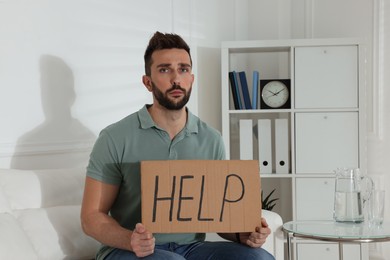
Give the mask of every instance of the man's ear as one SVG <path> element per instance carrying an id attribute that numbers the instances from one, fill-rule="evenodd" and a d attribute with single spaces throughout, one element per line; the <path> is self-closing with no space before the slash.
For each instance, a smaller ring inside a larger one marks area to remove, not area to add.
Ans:
<path id="1" fill-rule="evenodd" d="M 142 79 L 143 83 L 149 92 L 153 91 L 152 90 L 152 81 L 150 77 L 146 75 L 143 75 Z"/>

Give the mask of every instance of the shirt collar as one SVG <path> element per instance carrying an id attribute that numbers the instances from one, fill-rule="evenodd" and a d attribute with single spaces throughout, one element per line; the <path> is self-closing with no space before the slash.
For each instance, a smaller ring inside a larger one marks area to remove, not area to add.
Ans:
<path id="1" fill-rule="evenodd" d="M 149 113 L 147 109 L 150 105 L 144 105 L 138 112 L 138 116 L 140 121 L 140 125 L 142 129 L 144 129 L 151 128 L 156 126 Z"/>
<path id="2" fill-rule="evenodd" d="M 146 129 L 154 127 L 158 127 L 157 126 L 150 115 L 147 109 L 150 105 L 144 105 L 138 112 L 138 116 L 140 121 L 140 125 L 142 129 Z M 187 122 L 185 127 L 185 131 L 189 134 L 190 133 L 198 133 L 198 118 L 190 112 L 188 108 L 186 108 L 188 117 Z"/>

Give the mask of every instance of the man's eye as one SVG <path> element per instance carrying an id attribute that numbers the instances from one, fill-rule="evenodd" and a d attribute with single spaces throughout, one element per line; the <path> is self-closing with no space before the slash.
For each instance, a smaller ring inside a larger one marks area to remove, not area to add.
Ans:
<path id="1" fill-rule="evenodd" d="M 189 72 L 189 69 L 187 68 L 181 68 L 181 72 Z"/>
<path id="2" fill-rule="evenodd" d="M 169 72 L 169 69 L 168 68 L 162 68 L 159 70 L 161 73 L 165 73 Z"/>

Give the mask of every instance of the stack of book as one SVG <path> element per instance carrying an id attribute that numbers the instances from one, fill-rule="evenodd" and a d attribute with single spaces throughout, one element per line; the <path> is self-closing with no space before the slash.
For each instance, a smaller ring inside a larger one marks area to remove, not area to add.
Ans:
<path id="1" fill-rule="evenodd" d="M 229 78 L 233 99 L 235 109 L 259 109 L 259 71 L 253 71 L 252 78 L 252 96 L 250 95 L 250 91 L 247 80 L 245 71 L 237 72 L 232 70 L 229 74 Z"/>

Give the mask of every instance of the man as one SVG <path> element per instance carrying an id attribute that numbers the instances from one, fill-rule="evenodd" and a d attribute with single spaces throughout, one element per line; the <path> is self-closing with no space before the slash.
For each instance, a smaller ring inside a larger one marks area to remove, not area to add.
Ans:
<path id="1" fill-rule="evenodd" d="M 252 233 L 222 234 L 220 236 L 237 243 L 225 242 L 204 242 L 205 234 L 196 233 L 174 234 L 153 234 L 141 223 L 140 188 L 140 160 L 171 160 L 178 159 L 217 160 L 225 158 L 225 151 L 220 134 L 189 112 L 185 105 L 189 100 L 194 79 L 190 49 L 179 35 L 156 32 L 150 40 L 144 56 L 145 62 L 145 74 L 142 79 L 145 86 L 153 95 L 153 104 L 145 106 L 137 112 L 104 129 L 100 134 L 92 151 L 88 167 L 81 213 L 82 225 L 84 232 L 104 244 L 97 254 L 97 259 L 165 259 L 169 260 L 188 259 L 198 260 L 207 259 L 275 259 L 261 247 L 270 231 L 266 222 L 263 218 L 260 225 Z"/>

